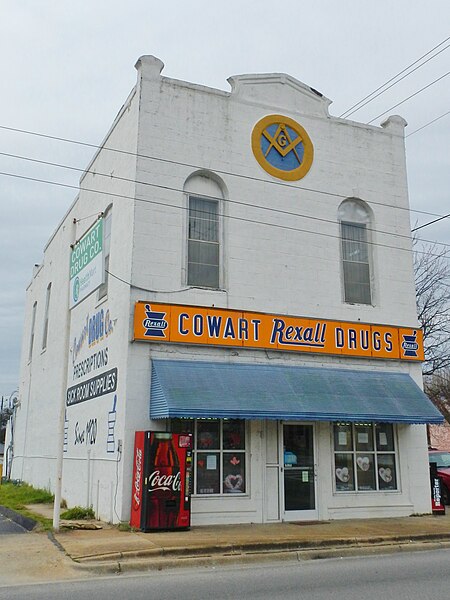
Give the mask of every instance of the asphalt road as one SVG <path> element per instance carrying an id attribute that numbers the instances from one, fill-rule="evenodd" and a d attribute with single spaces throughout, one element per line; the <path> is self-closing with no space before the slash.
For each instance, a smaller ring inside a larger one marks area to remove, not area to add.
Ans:
<path id="1" fill-rule="evenodd" d="M 401 553 L 391 555 L 295 562 L 280 562 L 247 567 L 209 568 L 156 572 L 141 575 L 104 577 L 87 580 L 36 585 L 0 587 L 0 600 L 92 600 L 195 600 L 253 600 L 283 599 L 288 600 L 358 600 L 364 598 L 382 600 L 440 600 L 448 597 L 449 583 L 450 550 L 443 549 L 438 551 Z"/>
<path id="2" fill-rule="evenodd" d="M 25 529 L 16 523 L 12 521 L 6 517 L 0 512 L 0 534 L 22 533 L 26 533 Z"/>

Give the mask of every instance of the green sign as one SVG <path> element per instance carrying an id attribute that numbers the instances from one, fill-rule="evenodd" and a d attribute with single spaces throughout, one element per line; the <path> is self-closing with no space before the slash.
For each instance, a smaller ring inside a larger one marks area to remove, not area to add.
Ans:
<path id="1" fill-rule="evenodd" d="M 70 308 L 72 308 L 100 286 L 104 281 L 103 254 L 103 220 L 102 218 L 97 221 L 79 241 L 75 245 L 72 250 L 70 257 Z"/>

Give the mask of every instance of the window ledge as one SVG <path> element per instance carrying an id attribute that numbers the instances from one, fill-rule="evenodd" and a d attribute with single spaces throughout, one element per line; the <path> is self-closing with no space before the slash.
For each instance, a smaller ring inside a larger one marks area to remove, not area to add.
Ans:
<path id="1" fill-rule="evenodd" d="M 191 497 L 197 500 L 197 499 L 220 500 L 226 498 L 231 498 L 235 499 L 242 498 L 249 499 L 251 494 L 246 493 L 240 494 L 236 494 L 230 493 L 228 494 L 192 494 Z"/>
<path id="2" fill-rule="evenodd" d="M 207 287 L 196 285 L 192 285 L 188 284 L 187 286 L 189 290 L 194 289 L 205 291 L 216 292 L 226 293 L 227 291 L 226 289 L 222 288 L 217 288 Z"/>
<path id="3" fill-rule="evenodd" d="M 398 489 L 394 490 L 370 490 L 348 491 L 334 491 L 333 494 L 334 497 L 339 497 L 344 495 L 351 496 L 358 496 L 361 494 L 367 495 L 372 494 L 376 495 L 377 497 L 381 494 L 390 494 L 388 495 L 397 494 L 401 494 L 401 491 Z"/>

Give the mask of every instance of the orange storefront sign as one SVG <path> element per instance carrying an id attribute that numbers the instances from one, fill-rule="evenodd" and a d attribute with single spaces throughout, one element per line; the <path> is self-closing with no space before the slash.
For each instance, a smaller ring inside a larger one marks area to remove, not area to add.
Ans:
<path id="1" fill-rule="evenodd" d="M 360 357 L 424 361 L 422 331 L 418 329 L 335 321 L 259 313 L 216 308 L 141 302 L 135 304 L 134 327 L 134 340 L 146 341 L 256 348 L 286 351 L 332 354 Z"/>

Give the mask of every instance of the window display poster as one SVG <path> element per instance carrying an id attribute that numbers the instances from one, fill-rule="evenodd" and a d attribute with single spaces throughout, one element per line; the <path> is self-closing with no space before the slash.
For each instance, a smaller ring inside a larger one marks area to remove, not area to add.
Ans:
<path id="1" fill-rule="evenodd" d="M 363 432 L 359 432 L 358 435 L 358 444 L 368 444 L 369 442 L 369 437 L 368 433 Z"/>
<path id="2" fill-rule="evenodd" d="M 223 448 L 226 450 L 232 450 L 236 449 L 245 450 L 245 422 L 242 420 L 228 420 L 223 422 Z"/>
<path id="3" fill-rule="evenodd" d="M 396 477 L 395 464 L 395 458 L 393 454 L 388 454 L 384 455 L 380 454 L 378 457 L 378 484 L 380 490 L 393 490 L 397 489 Z"/>
<path id="4" fill-rule="evenodd" d="M 351 454 L 343 453 L 337 453 L 335 456 L 335 481 L 336 491 L 354 491 L 355 487 L 354 485 L 353 464 L 353 458 Z"/>
<path id="5" fill-rule="evenodd" d="M 196 462 L 197 466 L 197 494 L 216 494 L 220 493 L 220 479 L 219 464 L 218 460 L 219 456 L 217 453 L 198 453 Z"/>
<path id="6" fill-rule="evenodd" d="M 371 454 L 367 455 L 358 455 L 356 458 L 357 470 L 358 490 L 363 491 L 370 491 L 376 489 L 375 483 L 375 479 L 374 456 Z"/>
<path id="7" fill-rule="evenodd" d="M 338 436 L 338 442 L 339 446 L 347 446 L 347 432 L 345 431 L 339 431 Z"/>
<path id="8" fill-rule="evenodd" d="M 236 494 L 245 493 L 245 455 L 242 453 L 224 453 L 223 458 L 223 492 L 229 494 L 229 493 Z"/>
<path id="9" fill-rule="evenodd" d="M 206 456 L 206 469 L 209 470 L 214 470 L 214 472 L 217 468 L 217 456 L 214 454 L 209 454 L 207 455 Z"/>
<path id="10" fill-rule="evenodd" d="M 385 432 L 380 432 L 379 435 L 379 445 L 382 446 L 387 446 L 387 436 Z"/>

